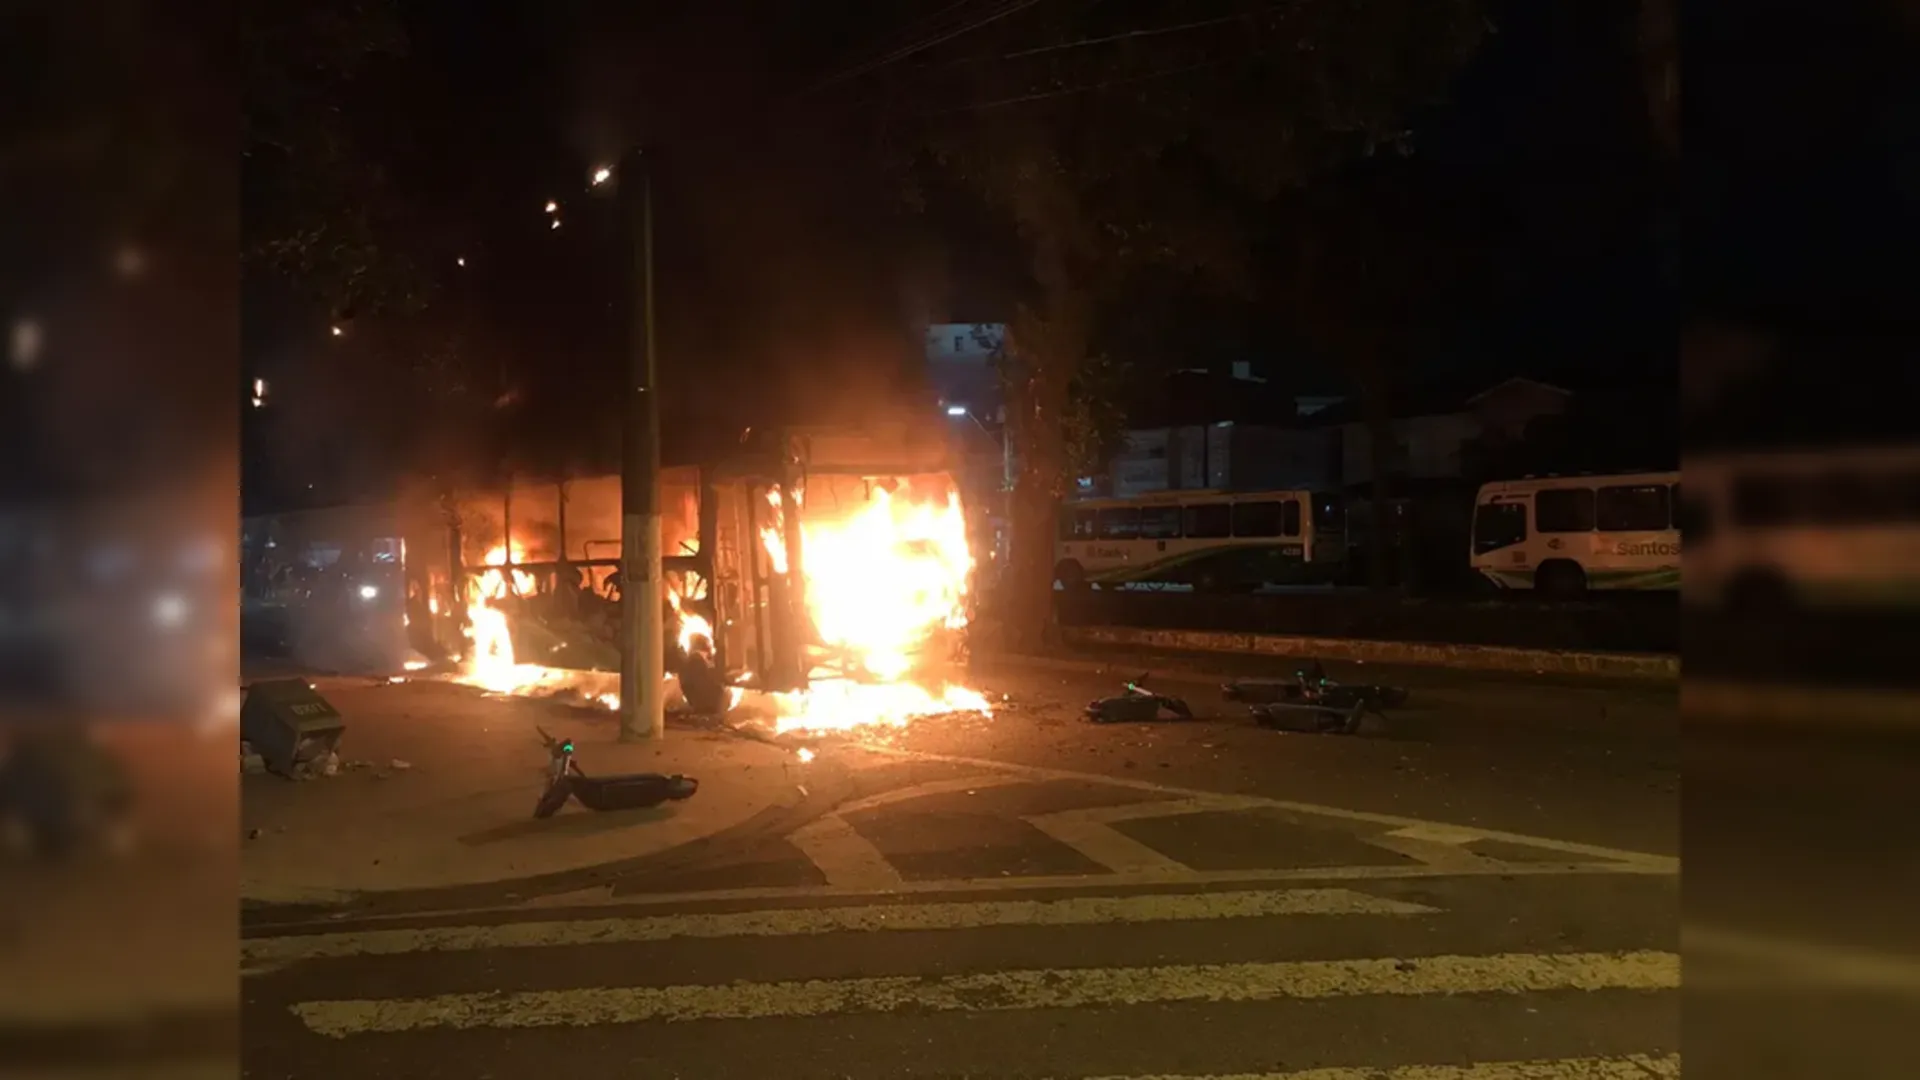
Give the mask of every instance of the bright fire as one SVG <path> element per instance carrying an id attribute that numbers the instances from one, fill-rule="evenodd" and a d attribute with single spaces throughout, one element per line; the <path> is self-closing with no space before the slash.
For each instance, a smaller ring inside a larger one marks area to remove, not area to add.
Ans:
<path id="1" fill-rule="evenodd" d="M 495 604 L 511 596 L 530 595 L 536 587 L 533 576 L 528 572 L 508 567 L 507 547 L 499 545 L 485 554 L 483 564 L 491 568 L 474 577 L 474 593 L 467 608 L 468 625 L 465 631 L 472 644 L 466 659 L 464 681 L 497 693 L 521 692 L 556 680 L 564 673 L 540 665 L 516 663 L 507 613 Z M 525 553 L 515 545 L 513 562 L 521 561 Z"/>
<path id="2" fill-rule="evenodd" d="M 834 731 L 873 725 L 900 727 L 919 717 L 965 712 L 991 715 L 987 699 L 971 689 L 913 677 L 919 658 L 941 648 L 948 632 L 964 629 L 973 559 L 968 547 L 966 521 L 957 496 L 919 497 L 909 490 L 877 487 L 848 514 L 801 521 L 805 601 L 825 655 L 811 674 L 807 691 L 797 693 L 730 692 L 730 706 L 770 711 L 776 731 Z M 588 674 L 516 662 L 506 609 L 514 596 L 532 595 L 536 587 L 533 575 L 510 567 L 505 546 L 488 551 L 467 608 L 471 644 L 462 680 L 497 693 L 525 693 L 580 686 Z M 670 587 L 667 600 L 679 615 L 679 645 L 691 652 L 698 636 L 712 642 L 713 625 L 689 608 L 695 598 Z M 761 542 L 776 573 L 787 569 L 787 551 L 778 521 L 782 500 L 769 494 L 776 522 L 761 530 Z M 587 694 L 610 708 L 617 707 L 617 697 L 596 687 Z M 679 692 L 670 674 L 669 698 Z M 512 563 L 525 558 L 516 544 Z"/>
<path id="3" fill-rule="evenodd" d="M 956 686 L 929 688 L 908 678 L 916 656 L 935 646 L 942 632 L 965 628 L 967 592 L 974 563 L 968 548 L 966 520 L 956 494 L 925 502 L 876 486 L 867 501 L 841 520 L 801 520 L 805 599 L 822 645 L 834 654 L 832 662 L 814 671 L 805 694 L 775 694 L 776 730 L 837 730 L 872 724 L 902 726 L 918 716 L 991 711 L 979 693 Z M 778 530 L 768 528 L 761 536 L 776 569 L 785 565 L 785 549 Z M 778 509 L 777 494 L 768 499 Z"/>
<path id="4" fill-rule="evenodd" d="M 704 638 L 710 647 L 713 637 L 712 625 L 704 616 L 686 609 L 680 587 L 668 582 L 668 599 L 680 622 L 677 640 L 682 652 L 695 652 L 696 638 Z"/>

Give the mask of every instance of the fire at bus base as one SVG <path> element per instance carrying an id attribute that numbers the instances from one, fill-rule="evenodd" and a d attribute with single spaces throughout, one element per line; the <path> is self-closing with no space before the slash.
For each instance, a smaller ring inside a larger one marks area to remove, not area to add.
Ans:
<path id="1" fill-rule="evenodd" d="M 752 689 L 753 675 L 737 671 L 724 701 L 731 719 L 765 723 L 777 734 L 903 727 L 923 718 L 959 714 L 992 715 L 987 698 L 938 674 L 941 662 L 966 626 L 974 565 L 964 510 L 950 486 L 884 485 L 870 486 L 864 499 L 820 498 L 811 506 L 805 491 L 797 491 L 804 602 L 811 638 L 806 689 L 786 692 Z M 609 708 L 618 708 L 617 673 L 547 666 L 516 657 L 512 618 L 517 599 L 537 592 L 535 576 L 514 566 L 526 558 L 517 542 L 511 560 L 504 544 L 486 552 L 483 571 L 473 575 L 467 613 L 467 652 L 459 680 L 497 694 L 546 695 L 570 690 Z M 682 596 L 670 575 L 668 595 L 683 655 L 710 648 L 714 626 L 694 606 L 705 595 Z M 783 509 L 778 491 L 768 490 L 757 540 L 770 571 L 785 575 L 789 556 L 779 525 Z M 676 675 L 668 674 L 665 691 L 669 710 L 686 705 Z"/>

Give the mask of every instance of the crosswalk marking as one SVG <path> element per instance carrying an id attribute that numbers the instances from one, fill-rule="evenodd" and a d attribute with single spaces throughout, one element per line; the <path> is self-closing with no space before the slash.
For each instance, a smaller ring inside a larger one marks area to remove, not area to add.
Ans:
<path id="1" fill-rule="evenodd" d="M 1158 872 L 1048 875 L 912 880 L 885 889 L 828 885 L 756 886 L 610 896 L 604 887 L 541 898 L 547 911 L 578 907 L 644 908 L 693 904 L 761 902 L 794 903 L 844 899 L 874 899 L 913 895 L 940 895 L 1179 886 L 1272 885 L 1295 883 L 1366 882 L 1498 876 L 1503 879 L 1556 876 L 1671 876 L 1671 871 L 1655 866 L 1612 862 L 1488 863 L 1469 869 L 1441 871 L 1426 865 L 1370 865 L 1210 871 L 1191 871 L 1172 878 Z M 533 905 L 524 901 L 510 904 L 436 910 L 439 916 L 484 916 L 527 909 Z M 361 921 L 384 922 L 418 919 L 418 912 L 370 913 Z"/>
<path id="2" fill-rule="evenodd" d="M 1669 1080 L 1681 1076 L 1679 1054 L 1473 1063 L 1460 1065 L 1415 1065 L 1391 1067 L 1331 1067 L 1281 1073 L 1255 1073 L 1206 1076 L 1163 1075 L 1091 1078 L 1095 1080 Z"/>
<path id="3" fill-rule="evenodd" d="M 1475 838 L 1540 848 L 1588 860 L 1602 860 L 1620 864 L 1621 871 L 1678 875 L 1681 861 L 1674 857 L 1489 829 L 1474 829 L 1390 814 L 1261 797 L 1247 796 L 1256 805 L 1329 819 L 1407 829 L 1473 832 Z M 989 770 L 1002 770 L 1034 779 L 1110 786 L 1157 794 L 1169 798 L 1218 798 L 1217 793 L 1104 774 L 873 745 L 862 748 L 870 754 L 898 759 L 926 761 Z"/>
<path id="4" fill-rule="evenodd" d="M 415 999 L 306 1001 L 290 1008 L 313 1032 L 330 1037 L 440 1029 L 519 1028 L 885 1013 L 906 1009 L 975 1012 L 1196 1002 L 1237 1002 L 1381 995 L 1516 994 L 1541 991 L 1666 990 L 1680 985 L 1680 956 L 1668 951 L 1632 951 L 1609 953 L 1446 955 L 1407 960 L 1377 959 L 999 971 L 940 977 L 901 976 L 759 983 L 448 994 Z"/>
<path id="5" fill-rule="evenodd" d="M 1024 820 L 1057 842 L 1069 847 L 1093 862 L 1117 873 L 1135 873 L 1171 876 L 1189 873 L 1191 868 L 1116 830 L 1098 818 L 1083 811 L 1069 811 L 1060 813 L 1034 816 Z"/>
<path id="6" fill-rule="evenodd" d="M 1114 823 L 1248 809 L 1259 806 L 1259 801 L 1230 796 L 1211 797 L 1090 807 L 1028 817 L 1023 819 L 1054 839 L 1113 872 L 1156 875 L 1168 877 L 1192 874 L 1191 868 L 1112 827 Z"/>
<path id="7" fill-rule="evenodd" d="M 884 890 L 900 885 L 904 879 L 881 852 L 843 817 L 829 814 L 812 822 L 788 836 L 788 840 L 813 862 L 831 886 L 877 890 Z"/>
<path id="8" fill-rule="evenodd" d="M 1000 901 L 867 905 L 514 923 L 332 933 L 246 940 L 242 944 L 243 960 L 254 969 L 320 958 L 411 953 L 660 941 L 682 938 L 798 936 L 841 932 L 934 931 L 1022 925 L 1059 926 L 1211 920 L 1301 915 L 1364 915 L 1411 916 L 1436 913 L 1438 908 L 1341 889 L 1294 889 L 1288 890 L 1084 897 L 1045 901 Z"/>

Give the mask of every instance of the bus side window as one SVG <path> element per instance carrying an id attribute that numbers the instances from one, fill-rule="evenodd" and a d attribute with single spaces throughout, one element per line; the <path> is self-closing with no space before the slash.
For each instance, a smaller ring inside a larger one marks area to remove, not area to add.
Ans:
<path id="1" fill-rule="evenodd" d="M 1061 513 L 1059 523 L 1059 539 L 1064 542 L 1083 541 L 1093 538 L 1094 510 L 1076 510 Z"/>
<path id="2" fill-rule="evenodd" d="M 1281 532 L 1284 537 L 1299 537 L 1302 532 L 1302 509 L 1300 500 L 1292 499 L 1282 504 L 1283 508 Z"/>
<path id="3" fill-rule="evenodd" d="M 1522 543 L 1527 539 L 1526 507 L 1523 502 L 1481 504 L 1476 511 L 1473 524 L 1473 550 L 1475 554 L 1482 554 Z"/>
<path id="4" fill-rule="evenodd" d="M 1209 503 L 1184 507 L 1184 537 L 1198 539 L 1228 538 L 1231 534 L 1231 507 L 1224 503 Z"/>
<path id="5" fill-rule="evenodd" d="M 1138 537 L 1140 530 L 1140 510 L 1136 507 L 1119 507 L 1099 510 L 1096 516 L 1094 526 L 1095 539 L 1112 540 L 1133 539 Z"/>
<path id="6" fill-rule="evenodd" d="M 1181 508 L 1174 506 L 1142 508 L 1140 512 L 1138 534 L 1139 538 L 1154 540 L 1176 539 L 1181 536 L 1182 517 Z"/>
<path id="7" fill-rule="evenodd" d="M 1593 489 L 1583 488 L 1540 489 L 1535 495 L 1534 528 L 1543 533 L 1591 532 L 1595 526 L 1595 502 Z"/>
<path id="8" fill-rule="evenodd" d="M 1275 501 L 1236 503 L 1232 508 L 1233 535 L 1237 538 L 1268 538 L 1280 536 L 1282 529 L 1282 503 Z"/>
<path id="9" fill-rule="evenodd" d="M 1595 499 L 1595 519 L 1600 531 L 1628 532 L 1637 531 L 1663 531 L 1671 526 L 1668 485 L 1646 485 L 1642 486 L 1615 486 L 1598 488 Z"/>

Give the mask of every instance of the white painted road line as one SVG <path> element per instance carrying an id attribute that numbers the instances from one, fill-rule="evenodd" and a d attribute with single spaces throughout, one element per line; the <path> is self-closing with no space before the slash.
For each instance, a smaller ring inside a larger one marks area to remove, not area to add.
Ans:
<path id="1" fill-rule="evenodd" d="M 1677 875 L 1681 871 L 1679 858 L 1489 829 L 1470 828 L 1395 815 L 1252 796 L 1240 796 L 1251 804 L 1337 820 L 1387 826 L 1397 830 L 1416 828 L 1424 832 L 1473 833 L 1477 838 L 1541 848 L 1567 855 L 1617 862 L 1641 872 Z M 1221 799 L 1220 794 L 1122 777 L 956 755 L 941 754 L 870 745 L 864 748 L 870 753 L 902 759 L 932 761 L 990 770 L 1001 770 L 1033 778 L 1111 786 L 1159 794 L 1171 798 Z"/>
<path id="2" fill-rule="evenodd" d="M 1211 885 L 1273 885 L 1283 883 L 1321 883 L 1499 876 L 1503 878 L 1591 875 L 1673 877 L 1672 871 L 1653 865 L 1603 861 L 1552 863 L 1489 863 L 1471 870 L 1441 870 L 1425 865 L 1374 865 L 1241 870 L 1193 871 L 1172 876 L 1160 873 L 1041 875 L 1016 877 L 1008 875 L 980 878 L 915 880 L 880 889 L 818 885 L 788 886 L 755 886 L 678 892 L 608 896 L 604 888 L 513 903 L 434 911 L 438 916 L 488 916 L 510 911 L 561 910 L 572 907 L 621 908 L 667 907 L 698 903 L 772 902 L 800 903 L 831 899 L 874 900 L 913 896 L 1072 890 L 1112 891 L 1135 887 L 1201 887 Z M 418 919 L 418 913 L 366 914 L 359 922 L 380 923 Z"/>
<path id="3" fill-rule="evenodd" d="M 441 1029 L 522 1028 L 868 1014 L 912 1010 L 977 1012 L 1135 1005 L 1180 1002 L 1246 1002 L 1379 995 L 1519 994 L 1550 991 L 1667 990 L 1680 986 L 1680 957 L 1672 952 L 1634 952 L 1421 957 L 1413 960 L 1377 959 L 1001 971 L 942 977 L 907 976 L 760 983 L 449 994 L 423 998 L 308 1001 L 289 1007 L 314 1032 L 331 1037 Z"/>
<path id="4" fill-rule="evenodd" d="M 242 957 L 249 966 L 280 965 L 319 958 L 663 941 L 688 938 L 777 937 L 853 932 L 962 930 L 1006 926 L 1074 926 L 1318 915 L 1412 916 L 1438 913 L 1437 908 L 1340 889 L 1295 889 L 1035 900 L 869 905 L 533 922 L 331 933 L 243 940 Z"/>
<path id="5" fill-rule="evenodd" d="M 1074 850 L 1087 859 L 1115 873 L 1141 873 L 1173 876 L 1192 872 L 1190 868 L 1109 826 L 1097 816 L 1082 809 L 1025 818 L 1026 822 L 1055 841 Z"/>
<path id="6" fill-rule="evenodd" d="M 788 836 L 787 840 L 811 860 L 832 886 L 876 890 L 894 889 L 903 883 L 900 874 L 876 847 L 843 818 L 836 815 L 829 815 L 815 820 Z"/>
<path id="7" fill-rule="evenodd" d="M 1680 1055 L 1674 1054 L 1479 1063 L 1460 1065 L 1415 1065 L 1391 1067 L 1333 1067 L 1281 1073 L 1238 1074 L 1207 1076 L 1147 1076 L 1090 1078 L 1094 1080 L 1671 1080 L 1680 1076 Z"/>
<path id="8" fill-rule="evenodd" d="M 844 817 L 888 806 L 946 794 L 966 793 L 972 794 L 980 790 L 1033 783 L 1032 778 L 1002 771 L 937 780 L 884 791 L 839 805 L 834 812 Z"/>

